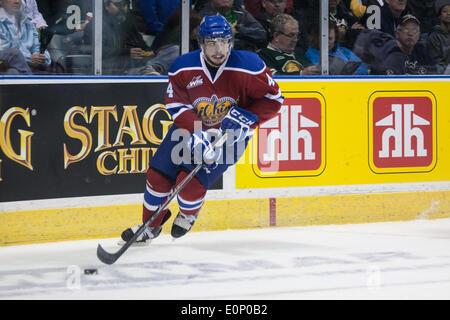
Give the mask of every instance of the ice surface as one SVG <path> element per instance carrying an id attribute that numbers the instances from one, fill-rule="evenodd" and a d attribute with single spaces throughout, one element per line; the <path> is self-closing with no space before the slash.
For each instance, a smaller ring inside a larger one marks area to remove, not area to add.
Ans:
<path id="1" fill-rule="evenodd" d="M 108 251 L 118 251 L 117 239 L 105 239 L 0 247 L 0 299 L 112 299 L 193 300 L 304 299 L 450 299 L 450 219 L 382 223 L 261 229 L 253 230 L 233 230 L 213 232 L 192 232 L 174 242 L 169 234 L 163 234 L 148 247 L 131 247 L 113 266 L 104 265 L 96 258 L 96 247 L 99 242 Z M 83 274 L 83 268 L 98 268 L 98 274 L 88 275 Z"/>

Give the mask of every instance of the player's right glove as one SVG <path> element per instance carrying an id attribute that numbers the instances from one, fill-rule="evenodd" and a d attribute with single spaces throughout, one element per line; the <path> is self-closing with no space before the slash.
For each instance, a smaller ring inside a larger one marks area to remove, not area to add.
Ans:
<path id="1" fill-rule="evenodd" d="M 235 106 L 230 109 L 230 110 L 221 123 L 221 129 L 223 132 L 227 132 L 227 145 L 231 145 L 238 142 L 242 141 L 246 138 L 251 125 L 255 123 L 258 119 L 257 115 L 249 111 L 239 107 Z"/>
<path id="2" fill-rule="evenodd" d="M 213 146 L 210 141 L 207 130 L 195 130 L 191 135 L 188 141 L 188 146 L 189 146 L 194 157 L 194 164 L 202 163 L 210 170 L 217 167 L 217 163 L 220 153 L 215 151 Z"/>

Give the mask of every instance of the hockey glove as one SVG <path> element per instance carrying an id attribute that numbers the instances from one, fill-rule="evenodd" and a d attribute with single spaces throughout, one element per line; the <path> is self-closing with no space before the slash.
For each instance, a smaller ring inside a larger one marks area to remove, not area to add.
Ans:
<path id="1" fill-rule="evenodd" d="M 195 130 L 191 135 L 189 139 L 188 144 L 194 157 L 194 164 L 203 163 L 207 169 L 211 170 L 217 167 L 217 161 L 221 153 L 215 151 L 211 143 L 206 130 Z"/>
<path id="2" fill-rule="evenodd" d="M 227 145 L 231 145 L 238 142 L 242 141 L 246 138 L 251 125 L 255 123 L 258 119 L 257 115 L 249 111 L 236 106 L 232 107 L 228 113 L 222 121 L 221 125 L 221 129 L 223 132 L 227 132 Z"/>

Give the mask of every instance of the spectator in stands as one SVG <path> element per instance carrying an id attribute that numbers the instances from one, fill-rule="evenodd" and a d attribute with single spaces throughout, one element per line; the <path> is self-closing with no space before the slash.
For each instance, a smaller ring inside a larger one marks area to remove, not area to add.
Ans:
<path id="1" fill-rule="evenodd" d="M 155 56 L 148 61 L 145 66 L 132 71 L 130 74 L 151 75 L 167 75 L 169 69 L 172 63 L 180 54 L 180 45 L 181 41 L 180 34 L 180 29 L 181 11 L 179 8 L 169 19 L 163 30 L 161 38 L 162 39 L 155 50 Z M 189 17 L 190 40 L 189 49 L 191 51 L 199 49 L 197 38 L 198 33 L 197 31 L 202 18 L 197 12 L 191 10 Z"/>
<path id="2" fill-rule="evenodd" d="M 120 11 L 118 14 L 122 22 L 120 34 L 121 46 L 124 49 L 125 53 L 129 53 L 129 54 L 132 59 L 139 60 L 146 56 L 152 56 L 151 50 L 149 46 L 145 41 L 143 37 L 144 27 L 141 17 L 137 16 L 135 11 L 129 10 L 130 0 L 123 0 L 121 1 L 117 1 L 117 6 Z M 142 64 L 138 62 L 137 65 Z"/>
<path id="3" fill-rule="evenodd" d="M 0 74 L 11 75 L 32 74 L 31 70 L 26 61 L 22 53 L 18 49 L 14 48 L 8 48 L 4 50 L 0 50 Z"/>
<path id="4" fill-rule="evenodd" d="M 360 19 L 356 16 L 354 14 L 343 0 L 329 0 L 329 17 L 330 21 L 334 21 L 338 27 L 339 32 L 337 40 L 337 43 L 348 48 L 352 47 L 354 42 L 360 31 L 364 29 L 363 25 L 360 23 Z M 302 4 L 296 4 L 296 9 L 297 19 L 300 23 L 300 30 L 302 35 L 309 35 L 310 27 L 319 21 L 319 15 L 320 1 L 306 0 L 301 0 Z"/>
<path id="5" fill-rule="evenodd" d="M 367 13 L 368 6 L 369 7 L 374 5 L 380 8 L 383 4 L 383 0 L 345 0 L 346 4 L 348 8 L 352 11 L 354 15 L 360 19 L 364 19 L 363 18 Z"/>
<path id="6" fill-rule="evenodd" d="M 437 64 L 430 56 L 427 51 L 424 41 L 419 41 L 420 35 L 420 22 L 416 17 L 408 14 L 404 16 L 399 20 L 399 24 L 395 33 L 396 39 L 384 32 L 377 30 L 368 30 L 364 32 L 358 37 L 353 51 L 369 66 L 370 74 L 385 74 L 389 75 L 396 74 L 409 74 L 413 75 L 426 74 L 435 74 L 438 70 Z"/>
<path id="7" fill-rule="evenodd" d="M 271 41 L 266 48 L 260 49 L 259 54 L 260 56 L 274 75 L 320 75 L 320 69 L 312 64 L 306 57 L 302 56 L 295 52 L 298 39 L 299 31 L 298 21 L 290 15 L 286 14 L 280 14 L 271 20 Z"/>
<path id="8" fill-rule="evenodd" d="M 163 30 L 164 25 L 165 25 L 170 17 L 180 6 L 180 0 L 137 0 L 137 6 L 142 13 L 145 20 L 146 32 L 147 34 L 155 36 L 159 36 Z"/>
<path id="9" fill-rule="evenodd" d="M 317 4 L 315 0 L 295 0 L 293 4 L 293 10 L 291 15 L 299 22 L 304 21 L 305 23 L 309 23 L 308 18 L 314 19 L 318 19 L 318 15 L 313 17 L 314 16 L 310 16 L 313 11 L 317 11 L 314 13 L 318 14 L 318 10 L 314 9 L 318 8 Z"/>
<path id="10" fill-rule="evenodd" d="M 48 28 L 51 33 L 61 35 L 66 35 L 76 32 L 76 24 L 77 20 L 73 18 L 75 12 L 70 10 L 70 8 L 75 6 L 80 9 L 81 19 L 79 22 L 83 23 L 87 13 L 93 11 L 92 6 L 91 7 L 92 1 L 80 0 L 38 0 L 37 3 L 39 11 L 48 25 Z M 79 27 L 82 28 L 82 25 Z"/>
<path id="11" fill-rule="evenodd" d="M 277 15 L 282 13 L 286 13 L 286 0 L 262 0 L 261 2 L 262 8 L 259 12 L 258 16 L 255 17 L 258 21 L 264 28 L 268 35 L 270 31 L 269 29 L 271 20 Z"/>
<path id="12" fill-rule="evenodd" d="M 381 26 L 380 30 L 391 35 L 395 37 L 396 28 L 399 24 L 400 18 L 408 13 L 407 6 L 407 0 L 384 0 L 385 4 L 381 9 Z"/>
<path id="13" fill-rule="evenodd" d="M 223 15 L 230 25 L 234 36 L 234 49 L 243 50 L 255 51 L 265 46 L 267 42 L 267 34 L 265 30 L 257 20 L 246 10 L 233 7 L 233 0 L 210 0 L 199 13 L 202 17 L 208 15 L 214 15 L 219 14 Z"/>
<path id="14" fill-rule="evenodd" d="M 366 29 L 381 29 L 381 13 L 381 8 L 384 4 L 383 0 L 344 0 L 347 6 L 352 12 L 359 20 L 360 24 Z"/>
<path id="15" fill-rule="evenodd" d="M 437 73 L 437 64 L 430 56 L 424 43 L 419 41 L 420 35 L 420 22 L 414 15 L 404 15 L 400 21 L 396 33 L 397 45 L 406 56 L 405 63 L 405 73 L 414 75 L 421 74 L 433 74 Z"/>
<path id="16" fill-rule="evenodd" d="M 355 40 L 360 31 L 364 28 L 360 21 L 347 6 L 344 1 L 340 0 L 329 0 L 329 9 L 330 21 L 335 22 L 338 28 L 337 43 L 348 48 L 352 47 Z"/>
<path id="17" fill-rule="evenodd" d="M 355 16 L 361 19 L 364 15 L 366 13 L 367 7 L 362 1 L 363 0 L 347 0 L 346 3 L 347 7 L 352 11 Z"/>
<path id="18" fill-rule="evenodd" d="M 245 11 L 246 10 L 251 13 L 253 17 L 257 18 L 260 14 L 265 9 L 264 4 L 263 5 L 264 0 L 244 0 Z M 285 0 L 285 9 L 286 7 L 285 13 L 293 14 L 294 12 L 294 0 Z"/>
<path id="19" fill-rule="evenodd" d="M 421 31 L 422 35 L 428 34 L 436 24 L 439 24 L 439 19 L 436 17 L 434 7 L 436 0 L 408 0 L 407 6 L 408 12 L 418 18 L 421 24 Z"/>
<path id="20" fill-rule="evenodd" d="M 92 1 L 80 0 L 38 0 L 37 3 L 39 11 L 48 25 L 48 27 L 40 30 L 40 41 L 43 48 L 48 50 L 53 61 L 58 64 L 67 69 L 67 65 L 66 56 L 71 55 L 85 54 L 89 52 L 89 48 L 83 45 L 83 30 L 92 18 Z"/>
<path id="21" fill-rule="evenodd" d="M 257 21 L 261 24 L 266 31 L 267 35 L 271 34 L 270 33 L 270 24 L 272 19 L 277 15 L 282 13 L 286 13 L 286 0 L 262 0 L 261 2 L 262 6 L 262 10 L 260 10 L 258 16 L 256 17 Z M 303 41 L 298 41 L 299 46 Z M 306 50 L 303 46 L 303 52 Z M 267 40 L 266 47 L 268 43 Z"/>
<path id="22" fill-rule="evenodd" d="M 150 49 L 139 32 L 139 28 L 135 23 L 133 15 L 128 13 L 128 1 L 124 0 L 103 0 L 103 19 L 102 24 L 103 28 L 102 39 L 102 74 L 127 74 L 128 70 L 143 66 L 152 55 Z M 85 28 L 84 37 L 85 44 L 92 44 L 92 33 L 93 23 L 89 23 Z"/>
<path id="23" fill-rule="evenodd" d="M 368 71 L 367 67 L 360 58 L 355 55 L 351 50 L 337 44 L 336 39 L 338 32 L 336 24 L 332 21 L 330 21 L 329 26 L 329 74 L 334 75 L 349 75 L 353 74 L 358 75 L 367 75 Z M 308 38 L 310 45 L 305 55 L 313 64 L 319 64 L 320 62 L 319 25 L 315 24 L 312 28 Z"/>
<path id="24" fill-rule="evenodd" d="M 293 4 L 294 8 L 292 15 L 299 23 L 299 32 L 300 38 L 297 44 L 296 50 L 300 55 L 304 55 L 308 47 L 307 38 L 309 32 L 308 27 L 319 20 L 319 12 L 318 7 L 316 11 L 317 1 L 315 0 L 295 0 Z"/>
<path id="25" fill-rule="evenodd" d="M 356 55 L 362 59 L 364 63 L 368 66 L 369 74 L 376 75 L 399 75 L 405 73 L 405 63 L 406 57 L 405 55 L 398 46 L 395 38 L 389 34 L 375 29 L 366 29 L 361 31 L 354 44 L 353 51 Z"/>
<path id="26" fill-rule="evenodd" d="M 450 0 L 437 0 L 435 4 L 435 11 L 438 16 L 440 20 L 440 24 L 435 26 L 430 33 L 427 39 L 427 46 L 429 50 L 430 55 L 438 64 L 442 69 L 437 71 L 442 74 L 450 64 Z"/>
<path id="27" fill-rule="evenodd" d="M 44 29 L 48 27 L 48 26 L 41 13 L 39 12 L 36 0 L 22 0 L 22 12 L 28 17 L 29 17 L 35 26 L 37 30 Z"/>
<path id="28" fill-rule="evenodd" d="M 209 1 L 210 0 L 193 0 L 190 2 L 194 4 L 193 8 L 196 12 L 200 12 L 205 6 Z M 233 3 L 233 5 L 235 8 L 240 10 L 245 8 L 244 5 L 244 0 L 234 0 Z M 256 1 L 261 1 L 259 0 L 254 0 Z M 248 11 L 250 10 L 245 9 Z"/>
<path id="29" fill-rule="evenodd" d="M 21 11 L 21 0 L 0 0 L 1 7 L 0 10 L 0 31 L 1 49 L 16 48 L 21 52 L 27 62 L 33 73 L 54 73 L 58 72 L 52 63 L 50 55 L 47 50 L 41 50 L 41 45 L 39 41 L 39 36 L 33 23 Z"/>

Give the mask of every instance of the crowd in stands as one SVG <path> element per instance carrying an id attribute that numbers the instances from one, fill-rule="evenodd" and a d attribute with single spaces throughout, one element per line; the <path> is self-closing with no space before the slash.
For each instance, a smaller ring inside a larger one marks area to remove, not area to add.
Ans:
<path id="1" fill-rule="evenodd" d="M 450 0 L 329 0 L 329 75 L 401 75 L 450 74 Z M 16 75 L 25 74 L 92 74 L 94 43 L 93 30 L 95 18 L 91 0 L 0 0 L 0 74 Z M 320 56 L 320 0 L 191 0 L 189 50 L 199 49 L 196 39 L 197 29 L 203 16 L 221 14 L 226 18 L 233 30 L 235 49 L 257 52 L 275 75 L 321 75 Z M 180 55 L 181 37 L 180 33 L 181 9 L 179 0 L 101 0 L 103 5 L 102 24 L 102 75 L 166 75 L 172 62 Z"/>

